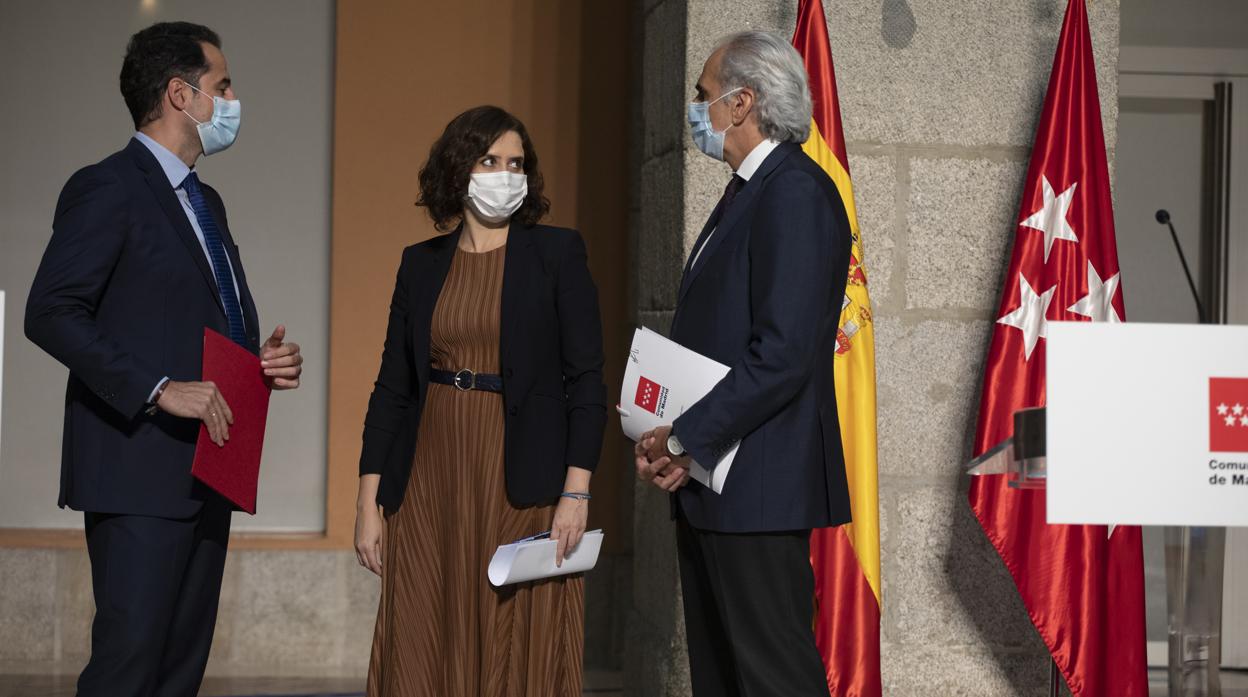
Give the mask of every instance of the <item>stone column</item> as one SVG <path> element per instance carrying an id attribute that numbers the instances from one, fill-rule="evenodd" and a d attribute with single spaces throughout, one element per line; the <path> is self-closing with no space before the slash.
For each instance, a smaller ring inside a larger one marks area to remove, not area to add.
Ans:
<path id="1" fill-rule="evenodd" d="M 1066 4 L 1065 0 L 825 0 L 876 323 L 884 607 L 882 641 L 884 694 L 895 697 L 941 694 L 1042 695 L 1048 683 L 1048 657 L 1007 573 L 968 509 L 962 466 L 969 460 L 986 349 L 1015 230 L 1023 180 Z M 758 27 L 791 36 L 798 0 L 643 0 L 643 130 L 639 224 L 635 227 L 637 319 L 654 328 L 667 329 L 683 259 L 730 175 L 727 168 L 702 156 L 687 138 L 684 107 L 705 59 L 718 38 L 733 31 Z M 634 586 L 625 679 L 629 695 L 664 697 L 689 694 L 673 536 L 666 497 L 640 487 L 636 490 Z M 1117 117 L 1118 0 L 1088 0 L 1106 140 L 1113 154 Z"/>

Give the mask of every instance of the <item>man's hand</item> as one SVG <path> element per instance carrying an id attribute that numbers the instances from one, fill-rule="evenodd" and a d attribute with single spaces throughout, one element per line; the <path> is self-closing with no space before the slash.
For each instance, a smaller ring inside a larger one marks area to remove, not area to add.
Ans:
<path id="1" fill-rule="evenodd" d="M 690 479 L 688 475 L 691 459 L 688 455 L 674 456 L 667 451 L 666 443 L 671 431 L 671 426 L 661 426 L 642 435 L 634 448 L 635 464 L 639 480 L 650 482 L 659 488 L 669 492 L 674 492 L 687 484 Z"/>
<path id="2" fill-rule="evenodd" d="M 163 411 L 177 417 L 201 420 L 207 428 L 212 441 L 219 446 L 223 446 L 229 439 L 229 427 L 234 421 L 231 409 L 213 382 L 182 382 L 170 381 L 157 400 L 157 406 Z"/>
<path id="3" fill-rule="evenodd" d="M 286 331 L 284 325 L 278 325 L 268 340 L 262 346 L 260 354 L 262 368 L 271 388 L 275 390 L 287 390 L 299 388 L 303 361 L 298 344 L 284 342 Z"/>

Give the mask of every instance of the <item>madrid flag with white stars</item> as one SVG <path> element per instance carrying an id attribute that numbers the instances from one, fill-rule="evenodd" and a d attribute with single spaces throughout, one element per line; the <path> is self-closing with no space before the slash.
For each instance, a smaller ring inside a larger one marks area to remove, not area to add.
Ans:
<path id="1" fill-rule="evenodd" d="M 977 456 L 1012 435 L 1014 411 L 1045 404 L 1045 339 L 1049 320 L 1123 322 L 1124 315 L 1105 146 L 1085 0 L 1069 0 L 1024 186 L 1013 251 L 987 359 L 975 445 Z M 1142 545 L 1138 527 L 1047 525 L 1044 489 L 1009 489 L 1005 475 L 974 476 L 968 500 L 984 531 L 1008 567 L 1031 618 L 1075 697 L 1147 697 Z"/>

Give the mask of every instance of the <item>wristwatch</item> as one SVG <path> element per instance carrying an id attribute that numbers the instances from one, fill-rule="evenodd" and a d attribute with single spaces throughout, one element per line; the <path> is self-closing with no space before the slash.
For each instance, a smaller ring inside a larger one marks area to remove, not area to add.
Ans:
<path id="1" fill-rule="evenodd" d="M 171 381 L 165 378 L 156 389 L 153 394 L 150 402 L 146 405 L 145 414 L 149 416 L 156 416 L 160 410 L 157 404 Z"/>
<path id="2" fill-rule="evenodd" d="M 683 456 L 685 453 L 685 449 L 677 438 L 674 433 L 669 435 L 666 445 L 667 450 L 672 456 L 677 457 Z"/>

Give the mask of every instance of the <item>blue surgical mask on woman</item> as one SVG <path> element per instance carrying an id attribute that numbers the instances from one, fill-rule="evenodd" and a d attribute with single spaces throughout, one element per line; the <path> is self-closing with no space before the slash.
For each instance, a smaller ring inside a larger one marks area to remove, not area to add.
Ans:
<path id="1" fill-rule="evenodd" d="M 201 122 L 187 112 L 183 112 L 196 123 L 204 154 L 209 155 L 225 150 L 233 144 L 237 136 L 241 119 L 241 105 L 239 100 L 227 100 L 218 96 L 213 96 L 213 112 L 210 120 Z M 186 83 L 195 91 L 208 96 L 205 92 L 194 86 Z"/>
<path id="2" fill-rule="evenodd" d="M 691 136 L 694 142 L 703 153 L 719 161 L 724 160 L 723 149 L 726 132 L 732 125 L 722 131 L 715 130 L 712 124 L 709 109 L 711 105 L 743 89 L 736 88 L 729 91 L 712 101 L 694 102 L 688 105 L 688 118 L 691 130 Z"/>

